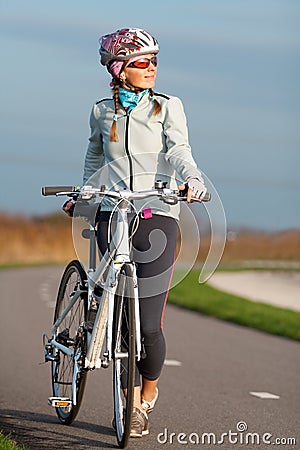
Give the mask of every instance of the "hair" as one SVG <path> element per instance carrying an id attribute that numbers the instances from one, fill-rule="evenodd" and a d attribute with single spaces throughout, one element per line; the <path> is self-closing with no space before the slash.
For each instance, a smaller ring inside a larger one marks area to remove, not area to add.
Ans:
<path id="1" fill-rule="evenodd" d="M 157 99 L 154 97 L 154 93 L 152 89 L 149 89 L 149 93 L 151 98 L 152 98 L 154 104 L 154 108 L 152 114 L 153 116 L 158 115 L 161 111 L 161 106 Z"/>
<path id="2" fill-rule="evenodd" d="M 119 89 L 122 85 L 122 81 L 119 78 L 113 77 L 112 83 L 113 87 L 112 88 L 114 104 L 115 109 L 114 112 L 114 116 L 117 116 L 119 108 Z M 110 132 L 110 142 L 118 142 L 119 140 L 117 132 L 117 121 L 114 117 Z M 150 96 L 153 101 L 154 107 L 152 113 L 152 115 L 157 115 L 159 114 L 161 110 L 161 106 L 159 102 L 154 97 L 154 93 L 152 89 L 149 89 L 149 92 Z"/>
<path id="3" fill-rule="evenodd" d="M 119 89 L 121 86 L 121 82 L 119 78 L 114 77 L 112 81 L 113 86 L 112 88 L 114 103 L 115 109 L 114 113 L 115 117 L 118 113 L 119 107 Z M 116 121 L 114 117 L 110 132 L 110 141 L 113 142 L 118 142 L 117 126 L 117 119 Z"/>

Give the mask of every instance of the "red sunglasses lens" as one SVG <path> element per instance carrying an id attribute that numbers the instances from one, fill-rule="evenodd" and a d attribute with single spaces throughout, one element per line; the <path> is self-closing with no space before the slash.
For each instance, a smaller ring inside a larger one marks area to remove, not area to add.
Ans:
<path id="1" fill-rule="evenodd" d="M 138 61 L 134 61 L 132 64 L 133 67 L 138 68 L 144 69 L 148 67 L 149 67 L 150 63 L 147 61 L 151 61 L 149 60 L 136 60 Z"/>
<path id="2" fill-rule="evenodd" d="M 157 64 L 157 59 L 158 58 L 154 57 L 150 59 L 146 58 L 134 61 L 127 66 L 141 69 L 145 69 L 149 67 L 151 62 L 156 68 Z"/>

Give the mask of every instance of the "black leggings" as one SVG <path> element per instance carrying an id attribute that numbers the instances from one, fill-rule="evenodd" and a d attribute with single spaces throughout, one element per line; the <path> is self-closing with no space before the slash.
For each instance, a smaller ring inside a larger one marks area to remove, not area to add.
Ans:
<path id="1" fill-rule="evenodd" d="M 137 362 L 135 385 L 140 387 L 140 375 L 149 380 L 154 380 L 159 377 L 165 360 L 166 348 L 163 332 L 163 316 L 173 271 L 178 230 L 178 225 L 175 219 L 160 215 L 154 215 L 149 219 L 141 219 L 137 230 L 133 237 L 133 258 L 137 265 L 137 270 L 142 341 L 146 357 Z M 107 234 L 110 212 L 100 212 L 97 237 L 100 252 L 103 256 L 107 248 Z"/>

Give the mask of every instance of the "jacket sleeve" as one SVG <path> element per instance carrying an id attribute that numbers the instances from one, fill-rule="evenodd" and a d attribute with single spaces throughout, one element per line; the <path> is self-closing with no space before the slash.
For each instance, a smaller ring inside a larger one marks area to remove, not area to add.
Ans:
<path id="1" fill-rule="evenodd" d="M 201 173 L 196 164 L 193 158 L 190 145 L 189 146 L 187 123 L 186 118 L 181 100 L 176 97 L 170 97 L 166 107 L 166 113 L 163 125 L 166 142 L 166 158 L 175 169 L 176 172 L 182 181 L 186 181 L 188 177 L 198 177 L 203 183 L 203 179 Z"/>
<path id="2" fill-rule="evenodd" d="M 91 131 L 89 139 L 89 142 L 85 158 L 84 170 L 83 179 L 83 184 L 85 184 L 91 176 L 101 168 L 104 164 L 104 157 L 102 139 L 98 120 L 100 116 L 100 112 L 98 107 L 95 103 L 90 116 L 90 127 Z"/>

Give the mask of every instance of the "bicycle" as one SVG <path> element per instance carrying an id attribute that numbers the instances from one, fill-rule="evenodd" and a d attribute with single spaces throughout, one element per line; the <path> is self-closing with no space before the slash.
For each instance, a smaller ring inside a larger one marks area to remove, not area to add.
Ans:
<path id="1" fill-rule="evenodd" d="M 130 434 L 133 403 L 135 364 L 143 355 L 140 326 L 138 288 L 135 263 L 130 256 L 130 241 L 139 220 L 138 212 L 133 205 L 133 201 L 154 197 L 159 198 L 164 202 L 173 205 L 186 199 L 186 192 L 167 189 L 165 182 L 157 181 L 153 190 L 134 192 L 129 190 L 115 191 L 107 190 L 104 185 L 100 189 L 89 186 L 77 187 L 70 186 L 42 187 L 42 194 L 46 196 L 52 195 L 76 198 L 80 215 L 88 219 L 89 230 L 83 230 L 83 237 L 89 238 L 89 265 L 87 273 L 79 260 L 73 260 L 65 268 L 59 287 L 50 338 L 44 334 L 45 360 L 51 362 L 51 375 L 53 396 L 48 399 L 49 404 L 55 407 L 60 422 L 66 425 L 71 424 L 78 413 L 82 400 L 88 371 L 98 368 L 107 368 L 113 363 L 114 426 L 118 443 L 121 448 L 125 448 Z M 97 266 L 96 261 L 97 244 L 96 239 L 96 219 L 95 208 L 91 214 L 91 206 L 86 203 L 92 200 L 96 206 L 105 196 L 116 201 L 113 210 L 116 214 L 116 229 L 112 235 L 112 220 L 109 227 L 110 235 L 108 250 Z M 136 213 L 131 236 L 130 234 L 128 215 L 132 210 Z M 207 194 L 203 200 L 208 201 L 211 195 Z"/>

